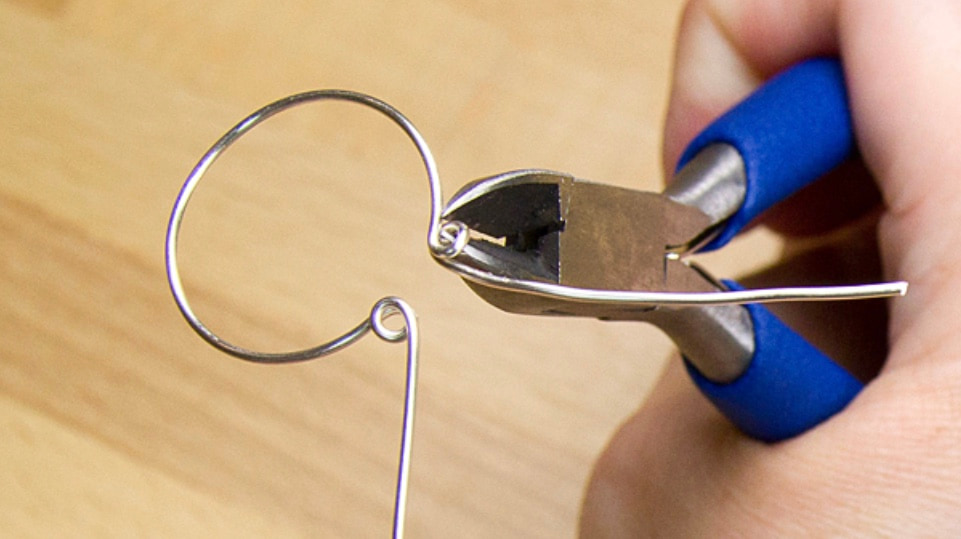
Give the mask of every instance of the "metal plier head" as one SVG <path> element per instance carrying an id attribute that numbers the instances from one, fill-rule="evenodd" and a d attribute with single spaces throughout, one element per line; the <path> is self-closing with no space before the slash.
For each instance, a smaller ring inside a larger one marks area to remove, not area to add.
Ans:
<path id="1" fill-rule="evenodd" d="M 453 196 L 441 215 L 444 222 L 459 222 L 469 230 L 469 241 L 459 254 L 444 262 L 460 274 L 483 299 L 504 310 L 529 314 L 561 314 L 613 319 L 635 319 L 656 306 L 622 305 L 590 300 L 590 291 L 705 292 L 719 290 L 712 280 L 680 258 L 710 229 L 712 219 L 699 209 L 679 203 L 662 194 L 639 191 L 581 180 L 568 174 L 544 170 L 523 170 L 500 174 L 469 183 Z M 552 291 L 576 290 L 584 293 L 566 297 Z"/>

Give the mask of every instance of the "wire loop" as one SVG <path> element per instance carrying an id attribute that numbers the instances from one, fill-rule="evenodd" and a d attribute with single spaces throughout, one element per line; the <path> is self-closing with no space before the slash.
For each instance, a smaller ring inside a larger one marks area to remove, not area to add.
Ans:
<path id="1" fill-rule="evenodd" d="M 176 304 L 191 328 L 209 344 L 226 353 L 244 360 L 262 363 L 285 363 L 309 360 L 334 353 L 357 341 L 372 330 L 382 340 L 393 343 L 407 341 L 407 376 L 395 505 L 393 536 L 398 539 L 403 536 L 406 507 L 415 410 L 419 342 L 416 316 L 412 308 L 400 298 L 388 297 L 376 302 L 367 318 L 339 337 L 318 346 L 292 352 L 260 352 L 235 345 L 220 337 L 202 322 L 191 307 L 184 290 L 177 257 L 179 236 L 186 208 L 198 184 L 210 167 L 227 148 L 252 129 L 275 114 L 301 104 L 323 100 L 336 100 L 354 102 L 378 111 L 400 126 L 415 145 L 423 161 L 430 185 L 431 207 L 428 243 L 432 253 L 441 257 L 456 256 L 466 243 L 466 230 L 454 231 L 446 226 L 443 238 L 439 221 L 442 205 L 440 186 L 436 163 L 423 137 L 408 119 L 392 106 L 369 95 L 343 90 L 317 90 L 294 95 L 276 101 L 254 112 L 223 135 L 203 156 L 188 176 L 174 204 L 166 236 L 165 253 L 168 282 Z M 405 324 L 399 329 L 390 329 L 384 322 L 397 314 L 403 318 Z"/>

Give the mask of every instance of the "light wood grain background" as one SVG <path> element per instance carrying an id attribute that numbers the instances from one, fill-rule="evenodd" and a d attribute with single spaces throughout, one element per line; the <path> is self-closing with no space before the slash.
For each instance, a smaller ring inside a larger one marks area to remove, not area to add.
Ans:
<path id="1" fill-rule="evenodd" d="M 244 115 L 275 98 L 306 89 L 340 87 L 374 94 L 402 109 L 424 133 L 437 157 L 447 194 L 471 179 L 515 168 L 540 167 L 567 171 L 585 178 L 647 189 L 660 188 L 659 142 L 680 0 L 574 0 L 231 1 L 0 0 L 0 467 L 0 536 L 275 536 L 386 537 L 390 529 L 405 349 L 372 338 L 331 358 L 293 366 L 253 366 L 220 354 L 194 336 L 176 312 L 164 282 L 162 248 L 168 212 L 187 171 L 211 143 Z M 642 400 L 671 351 L 670 341 L 646 325 L 516 317 L 490 308 L 430 259 L 425 246 L 427 187 L 414 149 L 394 125 L 370 111 L 345 104 L 317 104 L 276 118 L 227 153 L 201 187 L 185 221 L 182 255 L 186 285 L 201 316 L 225 336 L 249 347 L 284 350 L 326 341 L 361 320 L 378 297 L 400 294 L 418 310 L 423 332 L 421 388 L 410 498 L 409 532 L 412 537 L 561 537 L 574 535 L 582 491 L 594 460 L 618 425 Z M 720 275 L 731 275 L 770 258 L 777 245 L 762 237 L 717 255 L 708 264 Z"/>

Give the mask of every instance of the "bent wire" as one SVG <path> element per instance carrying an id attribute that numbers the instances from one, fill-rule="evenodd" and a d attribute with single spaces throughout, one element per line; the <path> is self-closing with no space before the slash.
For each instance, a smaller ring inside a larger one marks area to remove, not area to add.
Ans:
<path id="1" fill-rule="evenodd" d="M 323 100 L 337 100 L 354 102 L 377 110 L 400 126 L 417 147 L 427 172 L 431 190 L 431 220 L 428 239 L 432 252 L 445 253 L 453 247 L 443 240 L 437 218 L 440 212 L 439 182 L 434 159 L 421 135 L 406 117 L 389 105 L 375 98 L 355 92 L 336 90 L 321 90 L 290 96 L 265 106 L 244 119 L 220 138 L 203 156 L 188 176 L 176 200 L 168 226 L 165 248 L 168 282 L 176 304 L 192 329 L 209 344 L 226 353 L 244 360 L 262 363 L 287 363 L 309 360 L 334 353 L 357 341 L 370 331 L 386 342 L 407 341 L 407 368 L 401 439 L 394 509 L 393 538 L 403 538 L 407 504 L 416 403 L 419 345 L 419 333 L 415 311 L 403 300 L 396 297 L 386 297 L 376 302 L 367 318 L 341 336 L 319 346 L 292 352 L 263 352 L 246 349 L 228 342 L 206 326 L 193 311 L 187 298 L 180 275 L 178 259 L 178 241 L 186 208 L 197 186 L 209 168 L 228 147 L 253 128 L 273 115 L 300 104 Z M 396 331 L 386 326 L 385 319 L 398 314 L 403 318 L 404 326 Z"/>
<path id="2" fill-rule="evenodd" d="M 376 110 L 400 126 L 415 145 L 427 173 L 430 195 L 430 211 L 427 238 L 428 250 L 437 262 L 459 275 L 486 300 L 509 311 L 539 314 L 570 314 L 602 318 L 642 320 L 687 308 L 709 310 L 724 306 L 785 301 L 813 301 L 868 298 L 904 295 L 908 284 L 901 282 L 849 286 L 759 289 L 749 290 L 718 284 L 705 290 L 655 290 L 600 286 L 576 286 L 531 275 L 513 264 L 520 259 L 512 253 L 506 263 L 497 259 L 504 246 L 485 247 L 476 239 L 477 225 L 459 217 L 470 213 L 470 205 L 498 194 L 503 187 L 540 190 L 546 186 L 558 194 L 572 188 L 597 190 L 565 174 L 536 170 L 507 173 L 469 184 L 444 205 L 436 163 L 422 135 L 402 113 L 382 100 L 357 92 L 342 90 L 318 90 L 289 96 L 257 110 L 226 133 L 208 150 L 189 174 L 175 202 L 168 226 L 165 249 L 168 282 L 177 306 L 192 329 L 204 340 L 221 351 L 244 360 L 263 363 L 283 363 L 303 361 L 328 355 L 349 346 L 371 331 L 386 342 L 407 341 L 407 373 L 402 434 L 395 499 L 393 537 L 403 537 L 408 491 L 416 397 L 418 346 L 417 320 L 413 309 L 400 298 L 387 297 L 377 302 L 366 319 L 338 338 L 312 348 L 291 352 L 261 352 L 239 347 L 218 336 L 199 319 L 190 306 L 181 279 L 177 256 L 179 235 L 188 202 L 207 170 L 231 144 L 263 121 L 280 112 L 304 103 L 326 100 L 348 101 Z M 387 328 L 383 320 L 393 315 L 403 316 L 404 328 L 397 330 Z M 707 380 L 693 376 L 702 391 L 722 378 Z M 724 382 L 719 387 L 737 392 L 735 385 Z M 665 264 L 679 259 L 669 252 Z M 691 263 L 691 272 L 700 271 Z"/>

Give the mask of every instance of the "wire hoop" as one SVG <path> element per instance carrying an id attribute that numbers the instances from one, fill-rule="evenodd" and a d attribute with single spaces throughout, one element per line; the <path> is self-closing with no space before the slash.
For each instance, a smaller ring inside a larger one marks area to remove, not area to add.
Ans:
<path id="1" fill-rule="evenodd" d="M 166 235 L 165 256 L 168 283 L 178 308 L 192 329 L 210 345 L 237 358 L 258 363 L 285 363 L 309 360 L 334 353 L 357 341 L 370 331 L 386 342 L 407 342 L 407 374 L 394 515 L 393 538 L 403 537 L 405 519 L 416 400 L 419 340 L 416 316 L 412 308 L 400 298 L 387 297 L 376 302 L 367 318 L 341 336 L 318 346 L 292 352 L 261 352 L 238 346 L 220 337 L 202 322 L 191 307 L 184 290 L 177 257 L 179 236 L 186 208 L 197 186 L 209 168 L 227 148 L 252 129 L 275 114 L 304 103 L 325 100 L 336 100 L 354 102 L 378 111 L 400 126 L 416 146 L 424 164 L 430 185 L 431 206 L 428 245 L 435 257 L 456 256 L 466 243 L 466 233 L 452 233 L 439 225 L 442 201 L 436 163 L 423 137 L 408 119 L 392 106 L 369 95 L 343 90 L 317 90 L 294 95 L 276 101 L 254 112 L 223 135 L 203 156 L 188 176 L 174 204 Z M 386 326 L 385 319 L 399 314 L 404 320 L 403 327 L 395 330 Z"/>
<path id="2" fill-rule="evenodd" d="M 254 112 L 223 135 L 203 156 L 188 176 L 176 200 L 169 223 L 166 238 L 166 266 L 168 281 L 176 303 L 182 314 L 193 330 L 212 346 L 233 356 L 249 361 L 265 363 L 279 363 L 303 361 L 334 353 L 359 339 L 371 329 L 371 319 L 366 320 L 336 339 L 308 349 L 280 353 L 255 351 L 235 345 L 219 336 L 202 322 L 192 308 L 187 298 L 180 275 L 178 259 L 178 240 L 186 208 L 197 186 L 213 163 L 237 140 L 262 122 L 283 111 L 305 103 L 326 100 L 334 100 L 354 102 L 378 111 L 400 126 L 416 146 L 425 167 L 430 186 L 431 206 L 428 246 L 438 256 L 453 256 L 465 242 L 464 238 L 442 234 L 439 220 L 442 204 L 439 177 L 435 161 L 422 135 L 404 115 L 387 103 L 366 94 L 343 90 L 318 90 L 293 95 L 274 102 Z"/>

